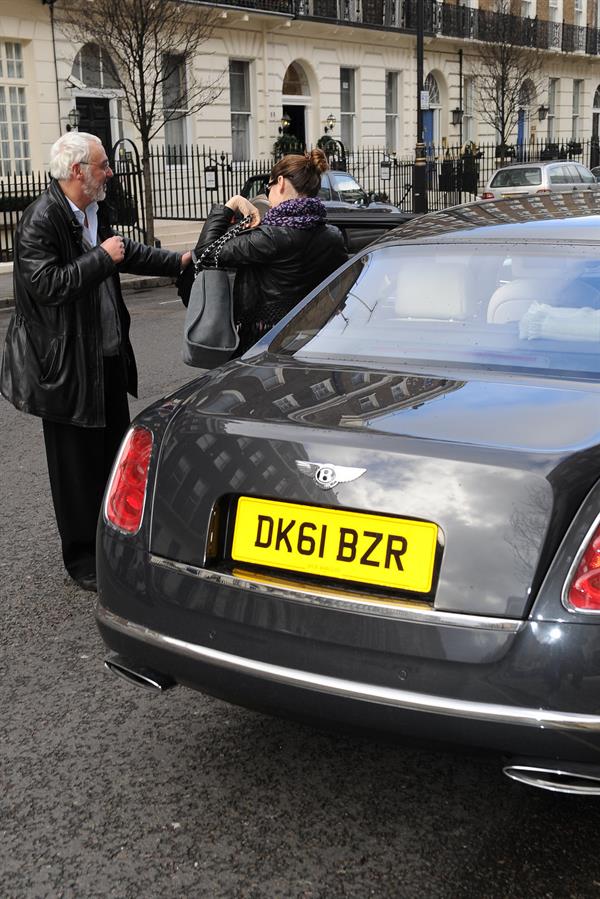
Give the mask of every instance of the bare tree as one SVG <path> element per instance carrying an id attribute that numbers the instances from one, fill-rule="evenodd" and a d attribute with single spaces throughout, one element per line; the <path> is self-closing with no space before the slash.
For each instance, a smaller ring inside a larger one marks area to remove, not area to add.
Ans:
<path id="1" fill-rule="evenodd" d="M 539 50 L 522 44 L 527 38 L 523 28 L 528 21 L 510 14 L 509 0 L 497 0 L 491 15 L 495 41 L 480 43 L 478 50 L 478 60 L 473 69 L 478 91 L 478 111 L 481 119 L 497 131 L 503 159 L 508 143 L 518 121 L 519 109 L 524 103 L 534 99 L 542 86 L 542 59 Z"/>
<path id="2" fill-rule="evenodd" d="M 201 80 L 195 73 L 194 62 L 202 46 L 212 34 L 216 20 L 216 13 L 178 0 L 62 0 L 57 9 L 57 22 L 65 35 L 76 44 L 95 44 L 114 61 L 114 69 L 110 71 L 116 87 L 120 92 L 132 122 L 138 131 L 142 148 L 143 177 L 148 239 L 149 243 L 154 243 L 154 208 L 150 164 L 150 143 L 167 123 L 195 113 L 216 100 L 223 90 L 222 83 L 224 72 L 218 72 L 208 81 Z"/>

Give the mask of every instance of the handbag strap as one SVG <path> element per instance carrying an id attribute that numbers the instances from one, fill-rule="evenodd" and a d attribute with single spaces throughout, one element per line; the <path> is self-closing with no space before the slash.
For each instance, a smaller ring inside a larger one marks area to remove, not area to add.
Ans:
<path id="1" fill-rule="evenodd" d="M 248 224 L 252 221 L 253 215 L 247 215 L 239 222 L 229 229 L 222 235 L 206 247 L 198 258 L 195 253 L 191 254 L 197 275 L 205 259 L 211 256 L 215 267 L 218 268 L 220 253 L 223 247 L 228 241 L 237 236 L 248 227 Z"/>

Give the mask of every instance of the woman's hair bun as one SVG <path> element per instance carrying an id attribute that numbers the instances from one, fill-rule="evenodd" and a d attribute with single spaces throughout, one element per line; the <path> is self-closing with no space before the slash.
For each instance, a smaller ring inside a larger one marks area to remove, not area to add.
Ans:
<path id="1" fill-rule="evenodd" d="M 326 171 L 329 167 L 326 156 L 322 149 L 318 148 L 312 148 L 309 154 L 307 154 L 310 162 L 316 169 L 320 173 Z"/>

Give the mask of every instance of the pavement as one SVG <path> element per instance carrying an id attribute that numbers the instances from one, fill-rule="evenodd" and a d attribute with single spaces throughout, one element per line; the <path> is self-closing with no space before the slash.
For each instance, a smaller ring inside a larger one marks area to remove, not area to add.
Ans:
<path id="1" fill-rule="evenodd" d="M 121 276 L 121 286 L 123 291 L 140 291 L 152 288 L 166 286 L 174 284 L 174 279 L 170 276 L 145 276 L 125 274 Z M 6 269 L 0 272 L 0 309 L 6 308 L 10 308 L 14 305 L 13 286 L 13 278 L 12 271 L 6 270 L 7 266 L 2 268 Z"/>

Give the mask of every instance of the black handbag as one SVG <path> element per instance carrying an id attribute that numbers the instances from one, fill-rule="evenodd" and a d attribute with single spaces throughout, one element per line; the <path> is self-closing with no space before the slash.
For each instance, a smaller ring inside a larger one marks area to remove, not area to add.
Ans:
<path id="1" fill-rule="evenodd" d="M 194 279 L 191 289 L 185 317 L 182 357 L 184 362 L 190 366 L 206 369 L 214 368 L 228 361 L 237 349 L 239 338 L 233 317 L 233 285 L 236 273 L 218 268 L 219 255 L 223 245 L 246 228 L 252 217 L 247 216 L 206 248 L 198 258 L 193 252 Z M 214 267 L 204 267 L 207 261 L 213 263 Z"/>

